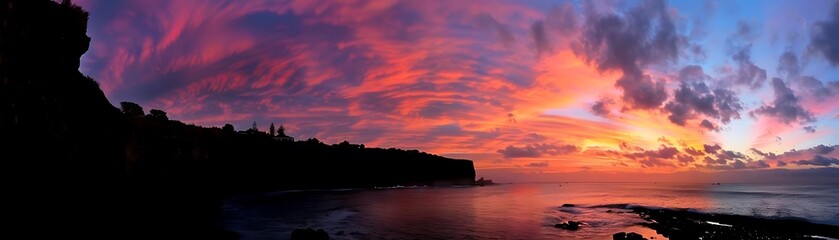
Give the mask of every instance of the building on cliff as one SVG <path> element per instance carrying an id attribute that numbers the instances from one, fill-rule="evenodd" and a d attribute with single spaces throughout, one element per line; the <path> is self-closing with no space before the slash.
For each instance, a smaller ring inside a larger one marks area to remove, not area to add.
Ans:
<path id="1" fill-rule="evenodd" d="M 278 130 L 276 136 L 273 137 L 274 140 L 282 142 L 294 142 L 294 138 L 285 134 L 285 130 L 283 126 L 281 125 Z"/>

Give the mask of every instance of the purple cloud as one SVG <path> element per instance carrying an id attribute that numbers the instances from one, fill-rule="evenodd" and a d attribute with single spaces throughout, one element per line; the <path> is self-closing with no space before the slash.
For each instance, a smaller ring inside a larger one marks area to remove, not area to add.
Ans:
<path id="1" fill-rule="evenodd" d="M 666 99 L 668 95 L 663 82 L 659 80 L 653 80 L 649 75 L 645 75 L 643 68 L 650 64 L 671 62 L 678 58 L 679 50 L 685 46 L 686 38 L 678 34 L 665 2 L 660 0 L 648 0 L 641 3 L 638 7 L 631 9 L 625 14 L 602 14 L 592 11 L 586 12 L 585 21 L 579 41 L 575 48 L 575 52 L 602 71 L 620 70 L 624 75 L 616 82 L 616 86 L 623 90 L 623 101 L 630 107 L 636 109 L 653 109 L 659 107 Z"/>
<path id="2" fill-rule="evenodd" d="M 772 83 L 775 95 L 775 98 L 771 105 L 762 105 L 751 113 L 755 115 L 763 115 L 772 117 L 783 123 L 789 124 L 794 122 L 807 123 L 815 122 L 816 120 L 811 113 L 800 105 L 799 98 L 794 93 L 780 78 L 773 78 Z"/>
<path id="3" fill-rule="evenodd" d="M 545 168 L 549 167 L 549 163 L 546 161 L 542 162 L 532 162 L 526 165 L 527 167 L 540 168 Z"/>
<path id="4" fill-rule="evenodd" d="M 816 155 L 811 159 L 807 160 L 803 160 L 793 161 L 792 163 L 799 165 L 809 165 L 827 167 L 833 165 L 839 165 L 839 159 L 831 157 L 825 157 L 821 155 Z"/>
<path id="5" fill-rule="evenodd" d="M 506 148 L 497 150 L 496 152 L 502 154 L 506 158 L 531 158 L 540 157 L 544 155 L 552 155 L 550 156 L 563 155 L 573 153 L 579 151 L 579 147 L 569 144 L 564 145 L 560 145 L 541 143 L 543 144 L 528 144 L 522 147 L 516 147 L 512 145 L 507 146 Z"/>
<path id="6" fill-rule="evenodd" d="M 810 43 L 808 49 L 812 52 L 821 53 L 832 65 L 836 66 L 839 65 L 839 41 L 836 40 L 839 39 L 839 3 L 834 3 L 831 11 L 830 18 L 825 21 L 820 21 L 815 23 L 810 34 Z"/>

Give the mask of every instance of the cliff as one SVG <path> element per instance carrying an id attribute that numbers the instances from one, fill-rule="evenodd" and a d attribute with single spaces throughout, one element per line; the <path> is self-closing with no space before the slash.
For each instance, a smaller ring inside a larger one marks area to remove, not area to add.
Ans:
<path id="1" fill-rule="evenodd" d="M 87 224 L 113 229 L 119 226 L 102 219 L 115 219 L 118 211 L 119 193 L 110 190 L 110 184 L 117 184 L 123 172 L 122 130 L 119 111 L 109 104 L 103 93 L 95 82 L 78 72 L 79 57 L 88 49 L 89 39 L 86 34 L 87 13 L 68 4 L 60 4 L 49 1 L 6 1 L 0 1 L 0 90 L 0 130 L 3 177 L 5 202 L 3 212 L 11 230 L 23 233 L 29 238 L 42 238 L 54 231 L 72 235 L 82 235 L 90 230 L 76 226 Z M 78 218 L 87 214 L 100 220 L 86 221 Z"/>
<path id="2" fill-rule="evenodd" d="M 315 139 L 293 142 L 274 141 L 268 133 L 256 132 L 245 134 L 213 128 L 207 128 L 187 125 L 177 121 L 143 118 L 129 118 L 131 142 L 129 146 L 130 172 L 142 177 L 176 177 L 198 175 L 217 182 L 211 183 L 226 193 L 258 192 L 282 189 L 312 189 L 357 187 L 358 188 L 403 185 L 470 185 L 474 182 L 475 172 L 472 161 L 451 159 L 414 150 L 367 148 L 363 145 L 346 142 L 329 145 Z"/>
<path id="3" fill-rule="evenodd" d="M 110 104 L 96 82 L 78 71 L 80 58 L 89 48 L 90 39 L 86 34 L 87 12 L 65 0 L 60 3 L 47 0 L 0 0 L 0 132 L 5 195 L 9 204 L 4 204 L 4 218 L 13 223 L 10 228 L 31 238 L 40 239 L 51 237 L 97 239 L 226 239 L 235 237 L 219 228 L 217 216 L 221 200 L 226 196 L 247 192 L 260 192 L 284 189 L 420 185 L 473 184 L 475 171 L 471 161 L 450 159 L 413 150 L 368 148 L 348 143 L 328 145 L 313 139 L 297 142 L 276 142 L 263 132 L 243 135 L 214 128 L 199 127 L 157 117 L 125 114 Z"/>

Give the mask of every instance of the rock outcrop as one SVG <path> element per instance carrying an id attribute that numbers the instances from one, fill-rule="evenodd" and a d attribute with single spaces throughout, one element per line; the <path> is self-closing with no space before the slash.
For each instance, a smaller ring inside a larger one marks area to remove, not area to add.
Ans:
<path id="1" fill-rule="evenodd" d="M 568 221 L 559 224 L 555 224 L 555 226 L 554 227 L 568 230 L 575 231 L 579 229 L 582 223 L 577 221 Z"/>
<path id="2" fill-rule="evenodd" d="M 613 240 L 647 240 L 649 239 L 645 238 L 640 234 L 633 232 L 628 233 L 624 232 L 620 232 L 613 235 Z"/>

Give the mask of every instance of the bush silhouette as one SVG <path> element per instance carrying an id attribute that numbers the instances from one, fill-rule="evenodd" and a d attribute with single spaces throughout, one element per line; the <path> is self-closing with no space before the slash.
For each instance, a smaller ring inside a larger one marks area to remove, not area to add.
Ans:
<path id="1" fill-rule="evenodd" d="M 126 116 L 131 117 L 140 118 L 138 117 L 143 117 L 145 114 L 141 106 L 135 103 L 131 102 L 121 102 L 120 104 L 122 113 Z"/>

